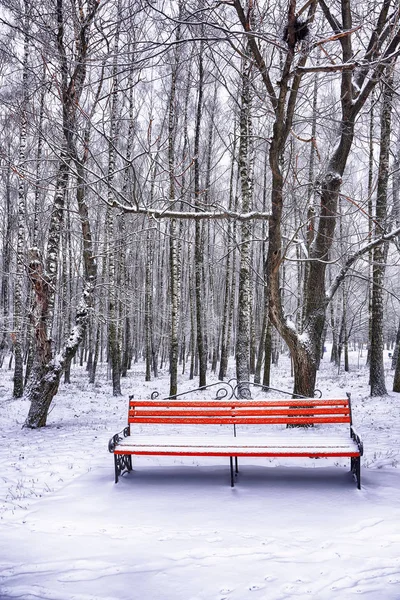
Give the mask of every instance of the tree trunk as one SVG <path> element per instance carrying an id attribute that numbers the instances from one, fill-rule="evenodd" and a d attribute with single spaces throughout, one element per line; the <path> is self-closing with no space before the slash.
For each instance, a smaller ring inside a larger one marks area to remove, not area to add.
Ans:
<path id="1" fill-rule="evenodd" d="M 169 396 L 177 395 L 178 387 L 179 338 L 178 336 L 179 328 L 180 304 L 180 274 L 178 240 L 179 225 L 176 219 L 171 219 L 169 226 L 169 257 L 170 279 L 170 350 L 169 354 L 170 358 L 170 385 Z M 176 176 L 175 167 L 175 161 L 177 126 L 176 95 L 177 81 L 179 65 L 179 44 L 181 33 L 181 27 L 178 25 L 176 36 L 177 45 L 175 46 L 171 76 L 171 84 L 169 101 L 168 120 L 168 159 L 169 181 L 169 202 L 173 206 L 176 200 L 175 181 Z"/>
<path id="2" fill-rule="evenodd" d="M 267 322 L 265 338 L 264 361 L 263 379 L 262 383 L 265 388 L 268 389 L 270 385 L 271 365 L 273 354 L 272 326 L 267 312 L 266 317 Z M 277 365 L 277 358 L 276 363 Z"/>
<path id="3" fill-rule="evenodd" d="M 383 244 L 374 249 L 373 256 L 372 303 L 370 353 L 370 376 L 371 396 L 381 396 L 387 394 L 383 359 L 384 341 L 384 312 L 383 291 L 386 258 L 385 245 Z M 390 68 L 388 80 L 384 86 L 381 117 L 380 149 L 376 207 L 375 222 L 375 232 L 376 236 L 386 229 L 387 217 L 387 199 L 389 172 L 390 146 L 391 122 L 393 91 L 393 69 Z"/>
<path id="4" fill-rule="evenodd" d="M 28 106 L 28 71 L 29 43 L 28 30 L 29 26 L 28 19 L 28 0 L 24 0 L 24 42 L 21 109 L 20 139 L 19 154 L 19 174 L 18 197 L 18 225 L 17 244 L 16 273 L 14 289 L 14 330 L 13 334 L 14 342 L 14 368 L 13 395 L 16 399 L 22 397 L 24 389 L 23 362 L 22 335 L 23 313 L 23 300 L 22 295 L 24 275 L 25 246 L 26 234 L 25 228 L 26 174 L 26 153 L 28 120 L 27 116 Z"/>
<path id="5" fill-rule="evenodd" d="M 221 346 L 220 365 L 218 378 L 222 381 L 226 377 L 228 365 L 229 350 L 230 342 L 230 327 L 231 323 L 230 316 L 231 299 L 235 292 L 232 283 L 232 277 L 234 277 L 233 261 L 233 257 L 235 250 L 234 243 L 233 227 L 230 222 L 227 224 L 228 230 L 227 237 L 228 241 L 225 270 L 224 297 L 224 302 L 222 326 L 221 341 Z M 234 133 L 231 160 L 230 182 L 229 189 L 229 210 L 233 210 L 234 206 L 234 184 L 235 162 L 234 158 L 236 147 L 236 136 Z"/>
<path id="6" fill-rule="evenodd" d="M 97 0 L 89 0 L 86 15 L 82 11 L 76 15 L 76 24 L 80 26 L 80 35 L 75 38 L 76 49 L 76 66 L 71 78 L 64 39 L 65 28 L 63 0 L 57 0 L 56 12 L 57 20 L 57 41 L 60 64 L 61 85 L 63 104 L 63 141 L 59 159 L 55 192 L 49 228 L 46 263 L 43 262 L 36 248 L 30 249 L 29 256 L 28 276 L 35 292 L 35 304 L 32 312 L 35 334 L 35 364 L 26 396 L 32 402 L 24 427 L 37 428 L 46 425 L 49 407 L 57 391 L 66 360 L 76 351 L 83 337 L 89 313 L 92 288 L 92 281 L 86 281 L 81 299 L 76 312 L 75 325 L 59 356 L 53 356 L 51 331 L 54 317 L 55 295 L 57 284 L 59 254 L 66 195 L 70 171 L 71 158 L 76 159 L 75 137 L 76 133 L 76 115 L 86 76 L 86 65 L 90 31 L 98 6 Z M 92 263 L 95 254 L 91 251 Z"/>
<path id="7" fill-rule="evenodd" d="M 375 110 L 375 95 L 374 91 L 371 95 L 370 120 L 369 123 L 369 140 L 368 183 L 368 236 L 369 240 L 372 240 L 374 227 L 373 226 L 373 191 L 375 167 L 374 145 L 375 139 L 374 132 Z M 369 264 L 368 298 L 368 344 L 366 361 L 366 365 L 370 365 L 371 346 L 370 343 L 372 336 L 372 289 L 373 259 L 373 252 L 371 249 L 368 254 Z"/>
<path id="8" fill-rule="evenodd" d="M 116 147 L 118 136 L 118 91 L 119 86 L 118 75 L 118 60 L 119 32 L 120 22 L 118 19 L 114 47 L 114 53 L 112 75 L 112 88 L 110 114 L 110 128 L 108 150 L 108 171 L 107 175 L 108 195 L 108 201 L 106 225 L 108 244 L 108 279 L 109 283 L 108 306 L 109 317 L 108 332 L 109 358 L 111 363 L 113 396 L 119 396 L 122 394 L 121 389 L 121 352 L 118 322 L 119 322 L 118 301 L 117 297 L 118 293 L 116 262 L 116 252 L 114 236 L 115 226 L 115 218 L 112 206 L 114 198 L 113 186 L 116 167 Z M 117 13 L 120 14 L 120 0 L 119 0 Z"/>
<path id="9" fill-rule="evenodd" d="M 196 332 L 199 367 L 199 387 L 206 386 L 207 360 L 207 351 L 204 313 L 205 313 L 203 300 L 204 296 L 203 292 L 204 278 L 203 280 L 204 268 L 204 249 L 202 243 L 203 238 L 201 221 L 195 220 L 195 240 L 194 263 L 196 299 Z M 202 121 L 204 72 L 203 61 L 203 53 L 204 45 L 201 41 L 199 56 L 199 75 L 197 87 L 198 92 L 195 127 L 194 152 L 194 198 L 196 210 L 199 211 L 201 190 L 200 187 L 200 157 L 199 159 L 201 126 Z"/>
<path id="10" fill-rule="evenodd" d="M 6 170 L 5 193 L 5 201 L 3 250 L 3 258 L 1 278 L 0 302 L 3 320 L 3 330 L 0 342 L 0 368 L 2 367 L 7 350 L 9 346 L 8 339 L 10 323 L 10 288 L 11 266 L 12 232 L 12 226 L 13 218 L 12 213 L 11 190 L 11 167 Z M 8 164 L 11 165 L 11 160 L 8 156 Z"/>
<path id="11" fill-rule="evenodd" d="M 250 299 L 250 245 L 251 231 L 249 222 L 242 222 L 241 227 L 240 262 L 239 273 L 237 333 L 236 340 L 236 377 L 239 383 L 250 380 L 250 314 L 251 310 Z M 250 163 L 251 106 L 250 85 L 251 63 L 243 59 L 242 72 L 242 87 L 240 117 L 240 132 L 238 165 L 240 174 L 242 211 L 247 212 L 251 210 L 252 179 L 252 171 Z M 249 386 L 240 386 L 240 396 L 249 397 Z"/>
<path id="12" fill-rule="evenodd" d="M 300 344 L 291 351 L 291 356 L 293 361 L 294 377 L 294 389 L 293 396 L 298 395 L 308 397 L 313 397 L 315 388 L 317 367 L 317 357 L 313 357 L 307 348 Z M 314 340 L 314 347 L 316 345 Z"/>
<path id="13" fill-rule="evenodd" d="M 396 353 L 395 351 L 396 356 L 395 371 L 393 385 L 393 391 L 399 393 L 400 391 L 400 353 L 399 348 L 400 344 L 400 340 L 399 338 L 399 343 L 396 344 Z M 400 339 L 400 322 L 399 325 L 398 332 L 398 336 Z"/>
<path id="14" fill-rule="evenodd" d="M 66 191 L 68 183 L 69 171 L 69 158 L 65 149 L 59 164 L 57 182 L 49 234 L 46 267 L 36 248 L 30 249 L 28 275 L 35 293 L 35 304 L 31 314 L 35 335 L 35 353 L 36 357 L 31 379 L 28 386 L 27 396 L 31 403 L 28 415 L 24 427 L 38 428 L 46 425 L 48 411 L 53 398 L 57 391 L 64 365 L 53 357 L 51 332 L 53 321 L 55 294 L 58 266 L 58 258 Z"/>
<path id="15" fill-rule="evenodd" d="M 396 339 L 393 351 L 391 364 L 391 368 L 392 370 L 396 369 L 396 368 L 398 357 L 400 346 L 400 321 L 397 330 Z"/>
<path id="16" fill-rule="evenodd" d="M 150 229 L 147 234 L 147 240 L 146 244 L 147 250 L 146 268 L 145 277 L 145 320 L 144 324 L 145 328 L 146 368 L 145 381 L 151 381 L 151 376 L 153 349 L 152 337 L 153 335 L 153 279 L 152 275 L 153 267 L 153 247 L 154 241 Z"/>
<path id="17" fill-rule="evenodd" d="M 257 354 L 257 358 L 254 375 L 254 383 L 261 383 L 261 371 L 265 350 L 265 344 L 267 329 L 267 315 L 266 311 L 264 311 L 261 329 L 260 334 L 259 344 Z"/>

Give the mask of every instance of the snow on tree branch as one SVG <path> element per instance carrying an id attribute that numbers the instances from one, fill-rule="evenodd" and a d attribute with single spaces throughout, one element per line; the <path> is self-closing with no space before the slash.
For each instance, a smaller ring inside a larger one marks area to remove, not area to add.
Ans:
<path id="1" fill-rule="evenodd" d="M 378 246 L 399 236 L 400 236 L 400 227 L 398 227 L 387 234 L 386 234 L 360 247 L 355 253 L 350 256 L 331 285 L 327 290 L 326 297 L 327 303 L 331 300 L 350 269 L 357 260 L 362 256 Z"/>
<path id="2" fill-rule="evenodd" d="M 132 214 L 139 214 L 146 215 L 151 218 L 158 219 L 163 219 L 168 218 L 172 219 L 199 220 L 216 220 L 229 219 L 241 221 L 261 220 L 265 220 L 270 217 L 270 213 L 254 211 L 242 213 L 225 209 L 227 210 L 206 211 L 202 212 L 180 211 L 154 209 L 138 206 L 129 206 L 114 200 L 112 206 L 120 210 L 125 213 Z"/>

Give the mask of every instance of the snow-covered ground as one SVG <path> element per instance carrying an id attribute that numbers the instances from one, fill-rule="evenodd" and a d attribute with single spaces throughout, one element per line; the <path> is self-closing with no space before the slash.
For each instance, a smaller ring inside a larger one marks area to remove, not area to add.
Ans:
<path id="1" fill-rule="evenodd" d="M 3 369 L 0 374 L 0 599 L 48 600 L 218 600 L 351 599 L 359 595 L 368 600 L 400 600 L 400 393 L 374 399 L 368 397 L 367 372 L 354 355 L 351 373 L 338 375 L 326 359 L 322 364 L 318 384 L 325 397 L 344 397 L 346 391 L 352 392 L 353 420 L 365 443 L 361 492 L 348 475 L 348 460 L 292 460 L 243 459 L 236 487 L 229 487 L 229 462 L 219 458 L 175 458 L 141 457 L 134 460 L 134 472 L 113 483 L 113 460 L 107 449 L 108 437 L 125 426 L 128 394 L 134 392 L 136 397 L 148 398 L 154 389 L 166 394 L 169 376 L 145 384 L 143 367 L 137 365 L 123 384 L 124 397 L 114 398 L 105 377 L 94 387 L 87 384 L 84 370 L 74 369 L 72 385 L 62 387 L 56 398 L 47 428 L 37 431 L 20 429 L 28 410 L 27 403 L 11 399 L 11 372 Z M 273 372 L 273 386 L 289 390 L 292 386 L 285 357 Z M 180 390 L 195 386 L 183 375 Z M 388 389 L 393 375 L 388 371 Z"/>

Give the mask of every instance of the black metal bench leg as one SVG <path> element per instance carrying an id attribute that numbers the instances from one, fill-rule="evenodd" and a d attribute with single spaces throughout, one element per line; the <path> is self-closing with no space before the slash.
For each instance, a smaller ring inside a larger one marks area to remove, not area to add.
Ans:
<path id="1" fill-rule="evenodd" d="M 238 457 L 235 457 L 235 474 L 237 475 L 239 473 L 238 464 Z"/>
<path id="2" fill-rule="evenodd" d="M 114 454 L 114 458 L 115 476 L 115 483 L 118 483 L 118 479 L 120 472 L 119 463 L 118 458 L 116 454 Z"/>
<path id="3" fill-rule="evenodd" d="M 355 463 L 355 469 L 357 484 L 357 488 L 360 489 L 361 489 L 361 459 L 359 456 L 356 460 L 355 458 L 356 465 Z"/>
<path id="4" fill-rule="evenodd" d="M 114 454 L 115 479 L 115 483 L 118 483 L 118 479 L 121 474 L 126 471 L 132 471 L 132 455 L 124 455 Z"/>
<path id="5" fill-rule="evenodd" d="M 234 487 L 234 476 L 233 461 L 233 457 L 230 457 L 230 467 L 231 483 L 231 487 Z"/>
<path id="6" fill-rule="evenodd" d="M 361 457 L 351 457 L 351 472 L 357 483 L 357 488 L 361 490 Z"/>

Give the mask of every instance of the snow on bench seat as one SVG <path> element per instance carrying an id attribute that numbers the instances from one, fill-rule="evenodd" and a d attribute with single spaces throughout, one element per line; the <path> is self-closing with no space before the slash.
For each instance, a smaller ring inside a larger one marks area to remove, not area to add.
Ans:
<path id="1" fill-rule="evenodd" d="M 340 438 L 336 436 L 331 438 L 317 435 L 293 435 L 291 431 L 289 435 L 285 435 L 265 438 L 261 436 L 247 436 L 219 435 L 215 436 L 187 437 L 180 435 L 178 440 L 173 437 L 166 435 L 154 436 L 138 435 L 125 437 L 115 450 L 117 454 L 132 453 L 146 455 L 189 455 L 246 456 L 262 456 L 266 457 L 281 456 L 322 456 L 326 455 L 338 457 L 359 456 L 359 450 L 355 441 L 344 435 Z"/>

